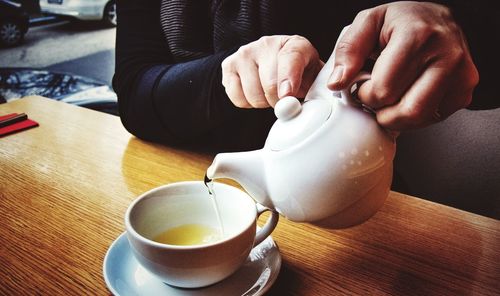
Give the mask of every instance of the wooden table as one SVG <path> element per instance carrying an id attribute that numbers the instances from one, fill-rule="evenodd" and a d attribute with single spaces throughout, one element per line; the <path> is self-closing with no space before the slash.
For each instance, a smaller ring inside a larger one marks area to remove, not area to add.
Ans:
<path id="1" fill-rule="evenodd" d="M 0 105 L 0 115 L 12 112 L 24 112 L 40 123 L 39 127 L 0 138 L 0 293 L 11 295 L 78 295 L 98 295 L 109 294 L 102 276 L 103 258 L 110 245 L 124 230 L 123 217 L 128 204 L 142 192 L 163 184 L 183 180 L 200 180 L 212 159 L 212 155 L 171 148 L 142 141 L 130 135 L 122 126 L 118 117 L 38 97 L 31 97 Z M 374 217 L 360 226 L 343 230 L 325 230 L 306 224 L 294 223 L 281 219 L 273 237 L 280 249 L 283 259 L 280 275 L 267 295 L 293 295 L 380 294 L 403 295 L 500 295 L 500 221 L 494 220 L 395 192 L 391 192 L 386 204 Z"/>

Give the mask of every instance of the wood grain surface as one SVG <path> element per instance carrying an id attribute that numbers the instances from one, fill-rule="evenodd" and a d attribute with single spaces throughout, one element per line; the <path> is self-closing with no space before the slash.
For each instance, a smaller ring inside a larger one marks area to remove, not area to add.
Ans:
<path id="1" fill-rule="evenodd" d="M 123 216 L 128 205 L 138 195 L 159 185 L 183 180 L 202 180 L 206 169 L 214 158 L 211 154 L 172 148 L 146 142 L 131 136 L 123 127 L 118 117 L 39 97 L 30 97 L 0 105 L 0 115 L 13 112 L 24 113 L 39 123 L 38 127 L 0 138 L 0 295 L 106 295 L 110 293 L 107 289 L 102 274 L 103 258 L 110 245 L 124 230 Z M 326 230 L 307 224 L 292 223 L 282 218 L 273 235 L 283 257 L 283 265 L 277 280 L 267 295 L 500 295 L 500 221 L 494 220 L 395 192 L 391 192 L 384 206 L 373 218 L 359 226 L 342 230 Z"/>

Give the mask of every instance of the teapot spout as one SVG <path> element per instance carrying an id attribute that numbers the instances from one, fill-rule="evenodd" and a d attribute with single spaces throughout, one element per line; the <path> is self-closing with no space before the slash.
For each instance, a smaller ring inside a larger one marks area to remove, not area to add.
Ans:
<path id="1" fill-rule="evenodd" d="M 251 197 L 259 203 L 273 210 L 274 206 L 269 196 L 267 190 L 267 186 L 265 178 L 265 171 L 262 159 L 263 150 L 256 150 L 255 151 L 226 153 L 220 153 L 216 155 L 213 162 L 207 170 L 206 175 L 209 179 L 215 179 L 224 178 L 231 179 L 239 183 L 247 192 Z"/>

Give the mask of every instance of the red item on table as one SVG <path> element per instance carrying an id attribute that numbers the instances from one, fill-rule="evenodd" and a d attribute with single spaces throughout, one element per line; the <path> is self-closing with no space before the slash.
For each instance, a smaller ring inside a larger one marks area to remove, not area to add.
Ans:
<path id="1" fill-rule="evenodd" d="M 10 134 L 28 129 L 39 125 L 38 123 L 30 119 L 26 119 L 21 121 L 13 123 L 4 127 L 0 127 L 0 137 Z M 0 122 L 4 120 L 8 120 L 14 118 L 20 114 L 17 113 L 13 113 L 1 116 L 0 117 Z"/>

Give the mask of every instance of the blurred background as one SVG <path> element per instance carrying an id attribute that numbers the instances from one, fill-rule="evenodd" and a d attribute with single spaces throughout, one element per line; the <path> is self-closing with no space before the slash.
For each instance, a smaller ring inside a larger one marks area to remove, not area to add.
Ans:
<path id="1" fill-rule="evenodd" d="M 41 95 L 117 115 L 116 95 L 111 88 L 111 81 L 114 71 L 114 58 L 116 15 L 115 0 L 0 0 L 0 103 L 28 95 Z"/>

